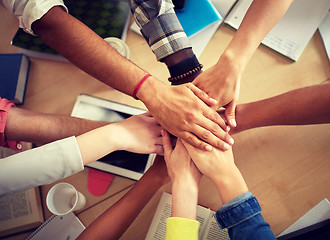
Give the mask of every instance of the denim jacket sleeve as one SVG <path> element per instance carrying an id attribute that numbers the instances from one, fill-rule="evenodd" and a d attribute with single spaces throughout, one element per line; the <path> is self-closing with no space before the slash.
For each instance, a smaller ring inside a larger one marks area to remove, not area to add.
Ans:
<path id="1" fill-rule="evenodd" d="M 137 23 L 141 29 L 141 32 L 152 50 L 156 56 L 157 60 L 161 60 L 166 57 L 185 48 L 191 48 L 191 45 L 174 11 L 174 6 L 171 0 L 129 0 L 129 5 Z"/>
<path id="2" fill-rule="evenodd" d="M 221 228 L 228 228 L 228 232 L 231 240 L 256 240 L 260 239 L 265 240 L 272 239 L 276 239 L 270 228 L 269 224 L 264 220 L 261 214 L 261 209 L 257 199 L 253 197 L 252 193 L 248 192 L 232 200 L 224 205 L 216 212 L 215 217 L 218 223 Z"/>

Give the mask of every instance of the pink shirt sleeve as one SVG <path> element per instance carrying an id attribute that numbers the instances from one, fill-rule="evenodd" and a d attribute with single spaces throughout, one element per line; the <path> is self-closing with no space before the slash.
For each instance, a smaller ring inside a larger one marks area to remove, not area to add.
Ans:
<path id="1" fill-rule="evenodd" d="M 5 137 L 5 130 L 7 117 L 8 111 L 10 108 L 11 107 L 15 107 L 14 103 L 6 99 L 0 97 L 0 146 L 7 147 L 17 151 L 21 150 L 22 146 L 20 142 L 18 141 L 7 141 Z"/>

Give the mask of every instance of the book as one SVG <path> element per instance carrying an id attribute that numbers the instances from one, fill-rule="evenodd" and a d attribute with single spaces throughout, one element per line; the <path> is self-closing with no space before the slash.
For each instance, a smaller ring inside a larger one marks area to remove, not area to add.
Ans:
<path id="1" fill-rule="evenodd" d="M 77 217 L 71 212 L 63 216 L 53 215 L 48 219 L 37 229 L 28 237 L 27 236 L 26 240 L 57 240 L 61 239 L 66 240 L 64 239 L 74 240 L 84 231 L 85 227 Z"/>
<path id="2" fill-rule="evenodd" d="M 26 87 L 27 84 L 30 65 L 30 62 L 28 57 L 22 54 L 0 54 L 0 97 L 5 98 L 12 101 L 16 104 L 23 104 L 24 102 Z"/>
<path id="3" fill-rule="evenodd" d="M 64 2 L 67 7 L 70 14 L 85 24 L 102 38 L 115 37 L 119 38 L 125 41 L 127 33 L 127 30 L 130 18 L 130 10 L 127 2 L 119 0 L 96 0 L 92 1 L 76 0 L 65 0 Z M 12 40 L 12 45 L 19 47 L 19 52 L 27 55 L 31 57 L 52 60 L 63 61 L 67 61 L 67 60 L 43 42 L 39 37 L 33 36 L 25 32 L 20 28 Z"/>
<path id="4" fill-rule="evenodd" d="M 329 10 L 327 14 L 324 18 L 319 26 L 319 32 L 322 38 L 325 48 L 326 51 L 328 56 L 329 62 L 330 60 L 330 12 Z"/>
<path id="5" fill-rule="evenodd" d="M 164 192 L 163 193 L 159 203 L 154 215 L 152 222 L 147 233 L 146 240 L 156 239 L 158 240 L 165 239 L 166 229 L 166 219 L 171 216 L 172 196 L 171 194 Z M 216 212 L 202 206 L 198 205 L 197 210 L 197 219 L 200 223 L 199 235 L 198 239 L 205 240 L 203 239 L 214 240 L 228 240 L 230 239 L 228 234 L 227 229 L 220 229 L 213 215 Z"/>
<path id="6" fill-rule="evenodd" d="M 283 237 L 283 238 L 291 233 L 298 231 L 307 227 L 330 219 L 330 204 L 327 198 L 325 198 L 315 206 L 311 209 L 304 215 L 286 229 L 277 236 L 277 238 L 279 238 Z M 306 239 L 304 238 L 291 238 L 294 239 Z M 312 238 L 315 239 L 317 238 Z"/>
<path id="7" fill-rule="evenodd" d="M 38 187 L 27 190 L 6 195 L 0 196 L 0 237 L 27 230 L 32 229 L 37 227 L 44 222 L 43 212 L 42 207 L 41 200 L 40 191 Z M 0 159 L 11 155 L 17 152 L 8 148 L 0 147 Z"/>
<path id="8" fill-rule="evenodd" d="M 186 0 L 186 3 L 184 9 L 176 12 L 177 17 L 185 32 L 188 37 L 189 37 L 206 27 L 215 22 L 223 19 L 220 14 L 213 4 L 210 0 Z"/>
<path id="9" fill-rule="evenodd" d="M 237 1 L 238 0 L 211 0 L 213 4 L 220 14 L 221 15 L 224 20 L 228 14 L 235 5 Z"/>
<path id="10" fill-rule="evenodd" d="M 297 61 L 310 40 L 330 8 L 330 0 L 324 0 L 312 1 L 308 0 L 301 0 L 293 2 L 286 13 L 267 35 L 261 43 L 294 61 Z M 224 22 L 237 30 L 247 11 L 253 0 L 239 0 L 224 21 Z"/>

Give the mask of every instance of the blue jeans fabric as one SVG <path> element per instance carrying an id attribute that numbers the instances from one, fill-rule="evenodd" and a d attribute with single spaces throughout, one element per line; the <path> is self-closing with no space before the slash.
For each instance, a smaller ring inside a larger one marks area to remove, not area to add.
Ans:
<path id="1" fill-rule="evenodd" d="M 265 222 L 261 214 L 261 209 L 257 200 L 250 191 L 230 201 L 224 205 L 216 212 L 215 217 L 218 223 L 221 228 L 228 228 L 228 232 L 231 240 L 256 240 L 261 239 L 265 240 L 272 239 L 276 239 L 270 228 L 269 224 Z"/>

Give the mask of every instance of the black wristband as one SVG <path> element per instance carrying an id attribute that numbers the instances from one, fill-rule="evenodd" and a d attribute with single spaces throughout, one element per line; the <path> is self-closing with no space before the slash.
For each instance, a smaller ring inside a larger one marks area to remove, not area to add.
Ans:
<path id="1" fill-rule="evenodd" d="M 181 80 L 189 76 L 190 76 L 199 71 L 204 67 L 202 66 L 204 65 L 200 64 L 198 66 L 194 68 L 183 74 L 179 75 L 175 77 L 172 77 L 168 78 L 169 81 L 173 83 L 174 82 Z"/>
<path id="2" fill-rule="evenodd" d="M 190 57 L 186 59 L 185 59 L 178 63 L 172 66 L 169 66 L 168 68 L 172 79 L 173 78 L 177 76 L 183 75 L 183 74 L 188 72 L 193 69 L 201 65 L 195 55 L 194 55 Z"/>

